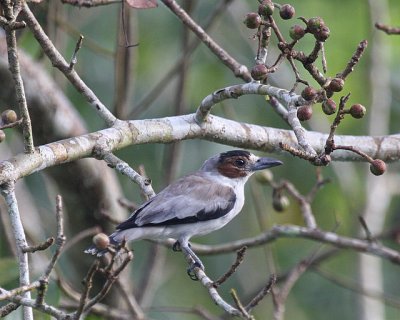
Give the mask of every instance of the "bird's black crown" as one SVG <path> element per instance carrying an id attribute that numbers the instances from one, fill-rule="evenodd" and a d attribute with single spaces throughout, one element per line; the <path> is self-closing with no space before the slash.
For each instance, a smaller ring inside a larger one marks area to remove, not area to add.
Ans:
<path id="1" fill-rule="evenodd" d="M 248 159 L 250 158 L 251 153 L 247 151 L 243 150 L 231 150 L 233 151 L 228 151 L 220 154 L 219 158 L 219 162 L 225 162 L 223 161 L 227 158 L 236 157 L 244 157 Z"/>

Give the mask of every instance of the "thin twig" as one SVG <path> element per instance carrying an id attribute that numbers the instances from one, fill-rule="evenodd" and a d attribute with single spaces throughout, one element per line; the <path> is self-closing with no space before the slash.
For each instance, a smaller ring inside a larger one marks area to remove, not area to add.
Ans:
<path id="1" fill-rule="evenodd" d="M 274 319 L 279 320 L 284 319 L 285 305 L 290 292 L 295 284 L 300 278 L 310 267 L 314 262 L 314 258 L 318 257 L 318 253 L 321 249 L 323 245 L 319 244 L 318 246 L 307 258 L 303 259 L 298 263 L 290 270 L 286 276 L 285 280 L 280 289 L 276 288 L 274 291 L 273 300 L 275 309 L 274 312 Z"/>
<path id="2" fill-rule="evenodd" d="M 90 315 L 94 315 L 99 317 L 101 319 L 124 320 L 132 320 L 132 315 L 126 311 L 120 308 L 116 307 L 114 308 L 110 306 L 105 304 L 97 303 L 90 311 Z M 69 301 L 64 301 L 64 300 L 60 302 L 60 307 L 64 310 L 74 310 L 78 307 L 78 303 Z"/>
<path id="3" fill-rule="evenodd" d="M 91 50 L 94 54 L 103 56 L 110 59 L 114 58 L 114 51 L 110 49 L 104 47 L 98 43 L 93 39 L 87 36 L 85 38 L 85 49 Z M 49 16 L 49 20 L 57 24 L 59 28 L 65 32 L 73 38 L 79 38 L 81 34 L 79 30 L 77 29 L 67 21 L 63 19 L 59 16 Z"/>
<path id="4" fill-rule="evenodd" d="M 45 296 L 48 288 L 48 280 L 46 279 L 41 279 L 37 282 L 39 282 L 39 285 L 37 289 L 36 304 L 39 305 L 43 305 L 45 300 Z"/>
<path id="5" fill-rule="evenodd" d="M 331 179 L 327 178 L 328 179 L 323 179 L 321 172 L 321 168 L 317 166 L 316 170 L 317 174 L 317 178 L 316 182 L 313 187 L 305 197 L 309 203 L 312 203 L 317 193 L 322 187 L 331 182 Z"/>
<path id="6" fill-rule="evenodd" d="M 231 305 L 224 300 L 213 285 L 213 281 L 208 277 L 204 271 L 196 267 L 193 271 L 196 277 L 207 290 L 208 290 L 209 294 L 215 303 L 229 314 L 235 316 L 240 316 L 241 312 L 236 308 Z M 187 261 L 189 265 L 193 265 L 194 261 L 191 255 L 184 252 Z"/>
<path id="7" fill-rule="evenodd" d="M 349 279 L 345 279 L 337 274 L 332 274 L 332 273 L 322 269 L 317 266 L 313 266 L 309 269 L 316 273 L 323 278 L 341 287 L 352 291 L 365 296 L 381 301 L 388 306 L 393 307 L 400 310 L 400 302 L 397 296 L 392 296 L 383 292 L 381 292 L 365 288 L 361 283 L 357 283 Z"/>
<path id="8" fill-rule="evenodd" d="M 396 265 L 400 265 L 400 254 L 399 252 L 381 244 L 374 243 L 364 240 L 350 237 L 342 236 L 336 233 L 319 229 L 314 229 L 293 225 L 276 225 L 269 230 L 262 233 L 255 237 L 238 240 L 226 244 L 214 245 L 214 246 L 191 243 L 193 250 L 197 253 L 203 255 L 212 255 L 232 252 L 239 249 L 244 246 L 253 247 L 262 245 L 273 242 L 281 238 L 300 238 L 313 240 L 315 241 L 332 245 L 338 248 L 346 249 L 368 254 L 382 258 Z M 173 241 L 167 243 L 168 245 L 172 245 Z"/>
<path id="9" fill-rule="evenodd" d="M 102 316 L 105 318 L 110 317 L 113 319 L 123 319 L 125 320 L 132 319 L 132 314 L 117 308 L 112 308 L 111 306 L 104 304 L 98 303 L 92 307 L 89 314 L 94 314 Z M 60 276 L 58 276 L 58 284 L 63 293 L 67 295 L 71 299 L 77 302 L 79 302 L 81 295 L 76 291 Z M 73 303 L 62 302 L 60 305 L 61 308 L 76 310 L 80 303 Z"/>
<path id="10" fill-rule="evenodd" d="M 189 62 L 190 56 L 187 54 L 183 54 L 181 61 L 178 76 L 178 83 L 176 87 L 175 100 L 175 107 L 174 114 L 178 115 L 186 113 L 187 105 L 186 90 L 188 81 L 190 66 Z M 170 184 L 176 178 L 178 170 L 180 166 L 180 160 L 182 152 L 182 144 L 178 142 L 170 145 L 165 148 L 164 161 L 163 161 L 166 168 L 165 179 L 166 184 Z M 189 28 L 184 28 L 182 36 L 182 52 L 186 52 L 189 46 L 190 32 Z M 183 9 L 190 15 L 194 8 L 194 2 L 191 0 L 183 2 Z"/>
<path id="11" fill-rule="evenodd" d="M 235 273 L 240 264 L 243 262 L 245 253 L 247 249 L 245 246 L 243 247 L 237 251 L 237 256 L 235 262 L 233 263 L 228 271 L 213 283 L 214 287 L 216 288 L 220 286 L 223 283 L 231 276 Z"/>
<path id="12" fill-rule="evenodd" d="M 237 308 L 241 314 L 241 315 L 244 319 L 253 320 L 254 320 L 254 317 L 251 316 L 241 302 L 235 289 L 231 289 L 231 291 L 230 292 L 233 299 Z"/>
<path id="13" fill-rule="evenodd" d="M 360 151 L 357 147 L 351 146 L 335 145 L 334 150 L 345 150 L 350 151 L 357 154 L 366 160 L 371 163 L 374 159 L 366 153 L 361 150 Z"/>
<path id="14" fill-rule="evenodd" d="M 115 284 L 117 288 L 120 292 L 122 297 L 125 301 L 131 314 L 134 318 L 138 320 L 145 319 L 145 314 L 135 297 L 134 295 L 127 290 L 123 282 L 118 278 Z"/>
<path id="15" fill-rule="evenodd" d="M 270 293 L 277 280 L 277 276 L 274 274 L 272 274 L 269 279 L 269 280 L 260 292 L 245 306 L 245 309 L 249 312 L 256 306 L 257 306 L 260 301 L 268 294 Z"/>
<path id="16" fill-rule="evenodd" d="M 325 47 L 324 44 L 322 44 L 321 51 L 322 66 L 324 74 L 325 73 L 327 73 L 327 63 L 325 51 Z"/>
<path id="17" fill-rule="evenodd" d="M 133 182 L 137 183 L 146 199 L 152 198 L 156 194 L 152 188 L 151 184 L 151 180 L 142 176 L 138 173 L 125 162 L 120 159 L 111 153 L 108 153 L 104 155 L 99 155 L 99 157 L 103 159 L 110 167 L 114 168 L 122 174 L 130 178 Z M 99 149 L 103 149 L 100 146 Z"/>
<path id="18" fill-rule="evenodd" d="M 14 28 L 6 27 L 5 30 L 7 46 L 8 57 L 9 67 L 14 81 L 15 87 L 16 100 L 19 108 L 20 114 L 22 118 L 22 127 L 24 143 L 25 152 L 30 154 L 34 152 L 34 145 L 33 138 L 31 121 L 28 109 L 24 86 L 21 75 L 20 70 L 17 47 L 16 32 Z M 4 10 L 9 10 L 10 12 L 9 21 L 14 21 L 16 18 L 12 12 L 11 6 L 11 2 L 8 2 L 8 5 L 3 6 Z"/>
<path id="19" fill-rule="evenodd" d="M 107 212 L 104 210 L 100 210 L 99 214 L 100 214 L 101 219 L 104 219 L 112 224 L 117 225 L 118 225 L 124 221 L 125 219 L 121 218 L 123 219 L 117 218 L 112 216 L 112 214 Z M 128 211 L 132 212 L 136 210 L 135 209 L 131 210 Z"/>
<path id="20" fill-rule="evenodd" d="M 297 139 L 299 146 L 304 149 L 305 153 L 309 155 L 310 156 L 317 156 L 316 152 L 311 145 L 307 136 L 307 132 L 305 128 L 303 127 L 297 115 L 297 111 L 298 109 L 296 105 L 292 103 L 288 105 L 288 117 L 287 119 L 289 124 L 292 128 L 295 135 Z"/>
<path id="21" fill-rule="evenodd" d="M 376 238 L 375 240 L 374 238 L 364 218 L 365 217 L 359 216 L 358 218 L 360 223 L 362 227 L 365 232 L 366 236 L 366 239 L 371 242 L 376 242 Z"/>
<path id="22" fill-rule="evenodd" d="M 286 108 L 280 103 L 278 99 L 272 96 L 269 96 L 268 102 L 269 102 L 271 106 L 280 117 L 287 123 L 288 112 Z"/>
<path id="23" fill-rule="evenodd" d="M 102 232 L 101 228 L 97 226 L 83 230 L 80 232 L 76 234 L 70 239 L 67 241 L 63 249 L 62 254 L 64 253 L 71 248 L 74 248 L 76 244 L 77 243 L 81 241 L 83 239 L 88 237 L 93 236 L 101 232 Z"/>
<path id="24" fill-rule="evenodd" d="M 386 34 L 391 35 L 396 35 L 400 34 L 400 28 L 398 27 L 392 27 L 385 24 L 379 23 L 375 23 L 375 27 L 379 30 L 384 31 Z"/>
<path id="25" fill-rule="evenodd" d="M 47 280 L 57 261 L 61 253 L 61 251 L 63 247 L 66 240 L 66 238 L 64 234 L 63 217 L 62 202 L 62 198 L 59 194 L 56 197 L 56 211 L 57 231 L 56 246 L 56 250 L 52 257 L 51 261 L 47 267 L 42 279 Z"/>
<path id="26" fill-rule="evenodd" d="M 7 128 L 11 128 L 21 125 L 23 123 L 23 119 L 21 118 L 14 122 L 6 124 L 4 124 L 0 126 L 0 130 L 7 129 Z"/>
<path id="27" fill-rule="evenodd" d="M 330 131 L 327 139 L 326 140 L 324 153 L 328 155 L 334 151 L 335 145 L 334 139 L 335 133 L 342 120 L 343 120 L 346 113 L 344 110 L 346 104 L 350 96 L 350 93 L 345 96 L 341 96 L 338 110 L 332 124 L 330 128 Z"/>
<path id="28" fill-rule="evenodd" d="M 17 247 L 17 251 L 19 272 L 19 282 L 20 286 L 26 286 L 30 284 L 30 278 L 28 258 L 28 254 L 23 252 L 23 248 L 25 248 L 28 246 L 26 241 L 25 234 L 20 215 L 16 196 L 14 187 L 15 187 L 14 183 L 6 183 L 8 184 L 2 185 L 1 192 L 5 200 L 8 210 L 10 217 L 11 226 L 15 239 Z M 24 320 L 33 320 L 32 308 L 24 306 Z M 30 299 L 31 296 L 30 291 L 26 291 L 20 296 L 23 298 Z"/>
<path id="29" fill-rule="evenodd" d="M 354 68 L 361 58 L 366 48 L 367 48 L 368 42 L 367 40 L 362 40 L 359 44 L 356 50 L 345 68 L 342 72 L 337 74 L 336 77 L 341 78 L 345 80 L 348 75 L 354 70 Z"/>
<path id="30" fill-rule="evenodd" d="M 201 40 L 220 60 L 222 62 L 234 72 L 235 76 L 241 78 L 247 82 L 252 79 L 250 74 L 246 66 L 240 64 L 232 57 L 211 38 L 174 0 L 161 0 L 180 20 L 196 34 Z"/>
<path id="31" fill-rule="evenodd" d="M 120 3 L 124 0 L 61 0 L 62 3 L 64 3 L 75 6 L 80 7 L 84 7 L 89 8 L 99 6 L 114 4 Z"/>
<path id="32" fill-rule="evenodd" d="M 80 35 L 75 47 L 69 66 L 70 69 L 72 70 L 77 62 L 77 56 L 78 52 L 81 48 L 84 37 L 83 35 Z"/>
<path id="33" fill-rule="evenodd" d="M 39 312 L 47 314 L 52 316 L 57 319 L 70 319 L 66 313 L 54 307 L 47 304 L 38 305 L 34 299 L 26 298 L 19 295 L 15 296 L 13 296 L 9 298 L 9 300 L 16 304 L 23 305 L 25 308 L 38 310 Z M 24 320 L 29 319 L 31 319 L 25 316 L 24 315 Z"/>
<path id="34" fill-rule="evenodd" d="M 154 307 L 154 306 L 150 308 L 150 311 L 155 312 L 159 312 L 163 314 L 166 313 L 172 313 L 191 314 L 198 315 L 201 319 L 206 320 L 221 320 L 221 318 L 213 315 L 207 310 L 203 307 L 198 306 L 196 307 L 178 307 L 162 306 Z"/>
<path id="35" fill-rule="evenodd" d="M 138 204 L 126 198 L 125 198 L 122 197 L 117 200 L 119 205 L 124 208 L 131 212 L 135 211 L 139 206 Z M 117 224 L 121 223 L 123 221 L 117 221 L 112 217 L 108 217 L 112 223 Z M 108 213 L 103 212 L 106 214 Z M 102 212 L 101 213 L 102 215 Z"/>
<path id="36" fill-rule="evenodd" d="M 85 279 L 85 284 L 83 292 L 82 292 L 78 308 L 74 314 L 74 318 L 76 319 L 80 319 L 80 317 L 86 305 L 86 303 L 89 297 L 90 291 L 92 288 L 92 284 L 93 278 L 99 267 L 99 263 L 100 263 L 98 259 L 96 259 L 92 264 L 89 270 Z"/>
<path id="37" fill-rule="evenodd" d="M 142 112 L 148 108 L 151 104 L 161 93 L 161 92 L 167 88 L 166 83 L 170 83 L 174 76 L 179 72 L 181 63 L 184 55 L 190 57 L 195 50 L 202 42 L 200 38 L 194 38 L 191 42 L 187 49 L 182 55 L 182 57 L 176 62 L 174 66 L 170 68 L 168 72 L 166 72 L 164 78 L 163 76 L 148 94 L 135 106 L 133 110 L 128 116 L 130 119 L 135 118 Z M 216 18 L 222 13 L 226 11 L 227 7 L 233 0 L 221 0 L 220 3 L 211 14 L 208 22 L 204 25 L 203 29 L 207 32 L 214 24 L 217 20 Z"/>
<path id="38" fill-rule="evenodd" d="M 284 181 L 279 188 L 285 189 L 290 195 L 296 199 L 300 206 L 301 213 L 303 217 L 305 224 L 308 228 L 313 229 L 317 228 L 317 225 L 316 220 L 312 211 L 311 204 L 307 197 L 302 195 L 296 188 L 293 184 L 288 181 Z"/>
<path id="39" fill-rule="evenodd" d="M 9 314 L 18 309 L 20 305 L 12 302 L 5 305 L 0 308 L 0 318 L 6 317 Z"/>
<path id="40" fill-rule="evenodd" d="M 41 251 L 45 250 L 51 246 L 54 242 L 55 239 L 53 237 L 49 237 L 51 238 L 48 238 L 43 242 L 36 245 L 31 246 L 27 246 L 21 250 L 25 253 L 33 253 L 37 251 Z"/>
<path id="41" fill-rule="evenodd" d="M 277 37 L 279 41 L 279 42 L 283 43 L 287 43 L 286 42 L 282 34 L 279 29 L 279 28 L 276 24 L 275 20 L 273 18 L 271 14 L 269 17 L 268 15 L 268 21 Z"/>
<path id="42" fill-rule="evenodd" d="M 151 305 L 151 301 L 158 288 L 160 287 L 160 282 L 162 282 L 165 276 L 165 270 L 166 248 L 156 243 L 152 243 L 150 250 L 149 250 L 145 265 L 147 266 L 142 274 L 142 278 L 137 287 L 141 289 L 137 293 L 137 299 L 141 305 L 146 306 Z"/>
<path id="43" fill-rule="evenodd" d="M 315 154 L 311 154 L 305 151 L 291 146 L 285 143 L 280 142 L 279 145 L 281 149 L 288 152 L 294 156 L 307 160 L 311 162 L 316 162 L 314 161 L 318 158 L 317 157 Z"/>
<path id="44" fill-rule="evenodd" d="M 133 77 L 132 72 L 133 59 L 137 56 L 133 54 L 131 48 L 139 44 L 130 44 L 130 39 L 134 29 L 131 28 L 131 24 L 133 11 L 123 0 L 120 7 L 120 13 L 118 18 L 116 46 L 114 56 L 115 61 L 114 90 L 114 99 L 113 103 L 116 116 L 120 119 L 126 119 L 129 105 L 129 98 L 133 89 L 132 81 Z"/>
<path id="45" fill-rule="evenodd" d="M 84 313 L 86 314 L 91 308 L 91 307 L 104 298 L 104 297 L 109 291 L 111 287 L 116 280 L 122 270 L 126 267 L 128 263 L 132 260 L 133 256 L 132 252 L 126 249 L 125 252 L 126 252 L 126 256 L 119 266 L 109 275 L 107 280 L 98 294 L 90 300 L 87 303 L 84 308 Z"/>
<path id="46" fill-rule="evenodd" d="M 257 35 L 259 44 L 258 45 L 256 58 L 255 60 L 256 64 L 263 64 L 265 65 L 267 60 L 268 54 L 268 47 L 270 43 L 271 35 L 271 27 L 266 25 L 257 33 Z"/>
<path id="47" fill-rule="evenodd" d="M 289 54 L 292 58 L 301 62 L 303 66 L 314 79 L 316 81 L 323 87 L 326 82 L 326 78 L 313 63 L 318 57 L 318 54 L 322 47 L 322 42 L 316 41 L 313 49 L 309 55 L 307 55 L 303 52 L 294 50 L 290 47 L 281 45 L 281 50 L 284 52 L 286 48 L 291 50 Z"/>
<path id="48" fill-rule="evenodd" d="M 25 292 L 30 291 L 40 286 L 40 283 L 37 281 L 27 285 L 23 286 L 10 290 L 6 290 L 0 287 L 0 301 L 6 300 L 13 296 L 20 295 Z"/>

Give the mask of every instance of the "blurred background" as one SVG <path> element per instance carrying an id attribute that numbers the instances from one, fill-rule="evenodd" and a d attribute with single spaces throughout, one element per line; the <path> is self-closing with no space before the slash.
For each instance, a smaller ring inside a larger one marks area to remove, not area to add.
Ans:
<path id="1" fill-rule="evenodd" d="M 68 61 L 81 34 L 85 37 L 74 68 L 104 104 L 122 119 L 143 119 L 164 117 L 194 112 L 204 97 L 218 89 L 242 82 L 202 44 L 188 50 L 197 40 L 162 2 L 156 9 L 138 10 L 119 4 L 89 8 L 69 6 L 58 1 L 45 1 L 31 8 L 54 44 Z M 325 50 L 329 77 L 342 71 L 361 40 L 368 39 L 369 46 L 361 61 L 346 81 L 344 95 L 351 91 L 350 104 L 361 103 L 367 107 L 367 115 L 362 121 L 347 117 L 338 129 L 338 134 L 359 135 L 382 135 L 398 133 L 400 114 L 400 36 L 389 36 L 374 29 L 373 24 L 377 21 L 395 26 L 400 26 L 400 1 L 371 1 L 293 0 L 297 18 L 321 16 L 331 31 Z M 119 175 L 97 160 L 85 159 L 73 164 L 64 165 L 32 175 L 17 183 L 20 209 L 24 220 L 29 243 L 36 243 L 55 235 L 55 195 L 60 193 L 64 198 L 67 246 L 57 267 L 57 279 L 61 278 L 78 292 L 92 259 L 81 251 L 91 243 L 91 237 L 101 230 L 109 233 L 114 227 L 102 213 L 121 221 L 130 211 L 120 204 L 121 199 L 141 204 L 140 189 L 126 177 Z M 305 273 L 295 285 L 286 303 L 286 319 L 400 319 L 400 294 L 399 267 L 386 261 L 359 255 L 351 251 L 340 251 Z M 332 180 L 317 195 L 312 207 L 320 228 L 351 237 L 364 236 L 357 217 L 363 215 L 373 234 L 381 236 L 380 241 L 397 250 L 400 232 L 399 165 L 390 163 L 388 173 L 378 178 L 371 175 L 366 163 L 334 163 L 320 171 L 323 177 Z M 102 129 L 106 126 L 84 99 L 49 62 L 28 29 L 18 33 L 21 52 L 21 63 L 32 119 L 36 145 Z M 186 263 L 182 255 L 145 241 L 133 243 L 135 259 L 124 276 L 151 319 L 199 319 L 199 316 L 184 312 L 193 307 L 202 306 L 215 316 L 221 314 L 203 287 L 186 276 Z M 234 148 L 207 141 L 190 140 L 168 145 L 134 145 L 119 151 L 117 155 L 136 169 L 143 164 L 156 192 L 178 177 L 197 169 L 209 156 Z M 254 31 L 246 28 L 242 22 L 246 13 L 257 10 L 258 1 L 188 1 L 179 2 L 201 26 L 211 25 L 207 32 L 232 56 L 250 69 L 254 64 L 257 46 Z M 235 288 L 244 301 L 252 297 L 267 281 L 272 272 L 283 275 L 297 263 L 317 250 L 329 248 L 317 243 L 299 239 L 281 239 L 271 244 L 249 250 L 240 269 L 219 291 L 230 302 L 229 288 Z M 241 214 L 221 231 L 193 240 L 198 243 L 218 244 L 256 235 L 276 224 L 303 224 L 297 203 L 292 198 L 285 212 L 279 213 L 272 209 L 272 189 L 253 178 L 247 185 L 245 206 Z M 287 125 L 272 109 L 263 96 L 247 96 L 215 106 L 213 113 L 223 117 L 264 126 L 289 129 Z M 275 181 L 289 180 L 305 195 L 316 183 L 316 168 L 307 162 L 284 154 L 274 154 L 286 164 L 273 170 Z M 18 285 L 18 272 L 13 256 L 15 249 L 10 239 L 7 213 L 2 204 L 0 230 L 0 285 L 10 289 Z M 13 91 L 2 39 L 0 70 L 0 109 L 14 108 Z M 202 257 L 210 278 L 216 278 L 225 272 L 235 258 L 234 254 Z M 23 151 L 19 130 L 7 129 L 7 142 L 0 145 L 1 160 Z M 287 62 L 270 79 L 270 84 L 290 90 L 296 78 Z M 309 129 L 327 133 L 334 116 L 327 116 L 315 105 L 313 119 L 304 125 Z M 40 275 L 51 253 L 32 254 L 32 280 Z M 273 312 L 271 298 L 267 296 L 253 312 L 257 319 L 270 319 Z M 60 306 L 69 301 L 53 281 L 47 302 Z M 296 19 L 285 21 L 277 17 L 278 26 L 287 39 L 290 26 L 302 23 Z M 311 36 L 306 36 L 297 48 L 309 52 L 315 43 Z M 317 86 L 298 64 L 301 76 Z M 274 61 L 278 51 L 271 49 L 268 62 Z M 14 312 L 6 319 L 19 319 L 20 313 Z M 272 49 L 277 44 L 273 36 Z M 126 49 L 125 44 L 137 46 Z"/>

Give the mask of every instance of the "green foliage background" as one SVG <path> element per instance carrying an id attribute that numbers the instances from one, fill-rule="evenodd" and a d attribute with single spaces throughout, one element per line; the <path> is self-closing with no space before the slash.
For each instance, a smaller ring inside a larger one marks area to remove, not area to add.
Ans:
<path id="1" fill-rule="evenodd" d="M 113 53 L 116 47 L 116 34 L 120 5 L 115 5 L 89 9 L 58 5 L 56 21 L 62 19 L 63 25 L 58 25 L 55 42 L 66 58 L 72 54 L 77 38 L 75 31 L 85 36 L 83 48 L 79 52 L 76 70 L 105 104 L 112 108 L 114 100 L 114 64 Z M 156 10 L 132 10 L 133 30 L 132 43 L 139 43 L 138 47 L 130 48 L 135 59 L 131 72 L 132 77 L 130 107 L 134 108 L 182 55 L 181 45 L 182 23 L 161 3 Z M 373 31 L 367 1 L 295 0 L 290 2 L 296 9 L 296 17 L 322 16 L 332 32 L 325 48 L 328 65 L 328 75 L 332 76 L 343 69 L 361 40 L 371 39 Z M 330 167 L 321 169 L 323 176 L 333 181 L 317 194 L 313 207 L 319 226 L 331 230 L 339 222 L 338 234 L 357 236 L 358 216 L 362 211 L 365 201 L 365 179 L 368 169 L 365 163 L 349 165 L 338 163 L 336 172 Z M 356 319 L 359 313 L 357 305 L 358 294 L 329 281 L 311 269 L 296 284 L 286 306 L 286 319 Z M 274 264 L 278 273 L 284 273 L 321 246 L 313 242 L 296 239 L 284 239 L 264 247 L 249 250 L 247 257 L 235 276 L 224 285 L 220 292 L 228 301 L 230 287 L 236 288 L 242 298 L 249 297 L 266 282 Z M 286 213 L 278 214 L 271 208 L 271 189 L 260 185 L 253 179 L 247 187 L 247 202 L 241 215 L 221 231 L 194 241 L 215 244 L 252 236 L 275 224 L 303 224 L 297 205 L 293 200 Z M 217 315 L 221 311 L 214 305 L 202 286 L 186 277 L 186 263 L 179 254 L 168 251 L 162 282 L 156 294 L 150 315 L 152 319 L 198 319 L 194 316 L 156 310 L 162 306 L 205 306 Z M 194 112 L 203 98 L 217 89 L 234 84 L 241 83 L 204 45 L 200 45 L 191 58 L 185 94 L 187 112 Z M 254 33 L 241 23 L 246 12 L 257 10 L 257 0 L 234 2 L 210 31 L 210 35 L 236 59 L 250 68 L 253 64 L 257 42 L 252 38 Z M 255 124 L 283 128 L 289 128 L 273 111 L 262 96 L 250 96 L 227 102 L 213 109 L 215 114 Z M 157 193 L 166 183 L 165 152 L 169 146 L 159 145 L 138 145 L 121 150 L 118 155 L 134 167 L 144 163 Z M 19 39 L 20 47 L 44 62 L 84 118 L 91 132 L 105 127 L 84 100 L 49 64 L 29 32 L 23 32 Z M 273 171 L 276 179 L 289 179 L 302 192 L 308 192 L 315 182 L 315 167 L 306 162 L 284 154 L 274 155 L 286 164 Z M 179 176 L 196 169 L 211 155 L 232 148 L 214 143 L 197 140 L 181 141 L 182 152 L 179 158 Z M 344 93 L 351 92 L 350 103 L 361 103 L 369 107 L 371 86 L 369 81 L 370 53 L 369 48 L 346 83 Z M 391 133 L 397 132 L 400 115 L 399 93 L 400 77 L 400 37 L 388 36 L 386 40 L 390 51 L 390 66 L 393 95 L 391 118 Z M 351 284 L 358 282 L 357 255 L 353 252 L 344 251 L 322 264 L 322 269 Z M 174 114 L 177 81 L 175 77 L 167 82 L 163 91 L 149 108 L 139 115 L 136 119 L 170 116 Z M 17 285 L 15 268 L 2 238 L 0 245 L 0 284 L 10 288 Z M 135 253 L 132 280 L 136 284 L 145 270 L 149 244 L 143 241 L 134 244 Z M 216 278 L 227 269 L 234 257 L 230 255 L 203 257 L 209 277 Z M 399 296 L 400 288 L 398 278 L 399 268 L 384 261 L 385 290 L 388 295 Z M 337 133 L 359 135 L 367 134 L 368 119 L 358 120 L 346 118 Z M 216 5 L 216 1 L 196 1 L 192 17 L 202 25 Z M 294 81 L 294 76 L 288 64 L 284 64 L 278 73 L 270 79 L 275 85 L 290 89 Z M 52 204 L 43 202 L 50 197 L 41 177 L 28 177 L 29 186 L 38 194 L 42 193 L 39 207 L 51 210 Z M 119 177 L 126 197 L 140 203 L 139 189 L 125 177 Z M 399 223 L 400 202 L 396 196 L 386 217 L 388 227 Z M 271 300 L 267 298 L 255 310 L 256 319 L 270 319 L 273 310 Z M 327 133 L 332 118 L 324 115 L 317 107 L 311 127 L 317 124 Z M 389 1 L 391 21 L 383 21 L 392 25 L 400 25 L 400 1 Z M 61 260 L 61 267 L 67 276 L 82 279 L 85 273 L 75 275 L 76 269 L 70 265 L 79 262 Z M 287 38 L 290 26 L 301 21 L 277 19 L 283 34 Z M 45 14 L 50 2 L 46 1 L 35 9 L 42 22 L 51 21 Z M 74 212 L 68 212 L 69 235 L 81 231 L 74 223 Z M 352 171 L 351 185 L 341 186 L 336 174 L 346 175 Z M 398 309 L 386 306 L 387 319 L 398 319 L 400 314 Z M 313 39 L 307 37 L 299 47 L 307 52 L 313 47 Z M 256 190 L 260 196 L 255 199 L 250 190 Z M 264 210 L 257 213 L 256 200 Z M 89 243 L 88 239 L 76 249 L 81 249 Z M 91 258 L 82 255 L 82 261 L 89 262 Z M 400 248 L 397 243 L 388 243 L 391 247 Z M 399 165 L 394 165 L 389 170 L 397 170 Z M 99 46 L 90 48 L 88 42 Z M 379 73 L 373 81 L 379 82 Z"/>

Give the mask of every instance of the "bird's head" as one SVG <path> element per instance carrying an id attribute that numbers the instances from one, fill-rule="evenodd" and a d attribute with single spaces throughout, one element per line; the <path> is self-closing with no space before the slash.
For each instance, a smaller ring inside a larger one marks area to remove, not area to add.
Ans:
<path id="1" fill-rule="evenodd" d="M 282 164 L 282 162 L 278 160 L 271 158 L 263 157 L 259 157 L 247 151 L 241 150 L 233 150 L 226 152 L 222 153 L 209 159 L 203 164 L 202 169 L 204 171 L 216 171 L 220 174 L 226 177 L 234 179 L 237 178 L 243 178 L 248 177 L 256 171 L 277 166 Z"/>

